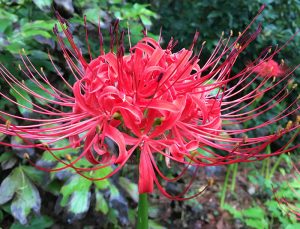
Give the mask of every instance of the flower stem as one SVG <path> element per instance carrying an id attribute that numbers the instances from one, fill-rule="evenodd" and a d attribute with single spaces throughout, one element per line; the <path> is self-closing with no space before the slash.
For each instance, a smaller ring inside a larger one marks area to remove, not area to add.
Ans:
<path id="1" fill-rule="evenodd" d="M 270 168 L 271 164 L 270 166 L 271 162 L 270 158 L 269 156 L 266 160 L 265 158 L 266 163 L 265 178 L 265 179 L 269 180 L 270 178 Z M 266 151 L 266 154 L 271 154 L 271 148 L 269 144 L 266 149 L 267 153 Z"/>
<path id="2" fill-rule="evenodd" d="M 227 188 L 229 180 L 230 173 L 232 172 L 232 165 L 229 165 L 227 168 L 227 170 L 224 182 L 221 193 L 221 197 L 220 204 L 221 209 L 225 208 L 224 207 L 226 195 Z"/>
<path id="3" fill-rule="evenodd" d="M 148 229 L 148 194 L 146 193 L 141 193 L 143 194 L 139 194 L 138 210 L 138 214 L 137 229 Z"/>
<path id="4" fill-rule="evenodd" d="M 269 178 L 272 179 L 274 175 L 275 172 L 279 166 L 281 161 L 282 161 L 284 154 L 281 154 L 277 159 L 270 172 Z"/>
<path id="5" fill-rule="evenodd" d="M 232 165 L 233 167 L 233 173 L 232 177 L 231 190 L 230 188 L 231 193 L 234 193 L 235 188 L 236 184 L 237 175 L 238 169 L 238 163 Z"/>

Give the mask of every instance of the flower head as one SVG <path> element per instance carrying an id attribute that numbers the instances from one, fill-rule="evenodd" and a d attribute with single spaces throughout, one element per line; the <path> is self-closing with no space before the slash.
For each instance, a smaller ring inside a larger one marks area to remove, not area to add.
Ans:
<path id="1" fill-rule="evenodd" d="M 277 62 L 272 59 L 270 59 L 266 61 L 261 61 L 261 63 L 256 66 L 253 70 L 254 72 L 263 77 L 276 77 L 283 76 L 285 72 L 285 71 L 283 66 L 278 64 Z"/>
<path id="2" fill-rule="evenodd" d="M 137 156 L 139 165 L 139 193 L 152 192 L 154 182 L 166 197 L 180 200 L 190 186 L 177 196 L 172 196 L 166 192 L 157 176 L 171 182 L 180 179 L 189 166 L 211 166 L 256 160 L 295 149 L 300 144 L 290 145 L 292 139 L 276 149 L 272 154 L 263 154 L 266 146 L 299 127 L 299 123 L 278 131 L 277 123 L 291 116 L 299 110 L 298 99 L 290 103 L 288 107 L 268 120 L 243 128 L 243 124 L 263 115 L 287 98 L 293 91 L 286 91 L 288 79 L 292 77 L 292 70 L 275 83 L 260 78 L 262 63 L 254 60 L 252 67 L 248 67 L 235 74 L 231 70 L 239 55 L 261 32 L 260 26 L 253 34 L 245 36 L 250 26 L 234 41 L 231 36 L 226 39 L 222 36 L 214 51 L 202 67 L 198 63 L 204 46 L 203 42 L 199 53 L 194 53 L 193 49 L 197 42 L 199 33 L 195 34 L 191 47 L 177 52 L 172 51 L 176 43 L 172 39 L 166 48 L 162 48 L 159 42 L 146 36 L 142 39 L 125 54 L 123 42 L 125 32 L 118 33 L 117 22 L 112 29 L 110 51 L 105 54 L 102 43 L 102 36 L 100 32 L 100 55 L 87 62 L 75 43 L 64 19 L 58 16 L 59 21 L 72 49 L 67 48 L 57 28 L 54 29 L 66 61 L 73 73 L 76 82 L 71 86 L 53 64 L 58 76 L 68 89 L 64 91 L 58 90 L 48 79 L 43 70 L 38 71 L 26 56 L 22 58 L 24 65 L 21 69 L 30 82 L 49 94 L 51 99 L 41 96 L 24 83 L 17 80 L 4 66 L 0 66 L 0 74 L 11 87 L 15 85 L 40 100 L 46 101 L 45 105 L 32 103 L 33 108 L 26 108 L 41 116 L 37 118 L 27 118 L 1 111 L 1 115 L 27 122 L 23 125 L 12 124 L 7 118 L 1 117 L 3 122 L 0 126 L 0 132 L 12 136 L 17 136 L 23 139 L 25 144 L 16 146 L 23 148 L 36 147 L 46 150 L 64 165 L 59 168 L 45 169 L 55 171 L 71 167 L 81 175 L 94 180 L 106 179 L 121 169 L 132 156 Z M 159 154 L 164 157 L 166 168 L 181 163 L 184 167 L 177 177 L 167 178 L 159 168 L 160 160 Z M 71 161 L 64 160 L 55 155 L 64 148 L 82 147 L 82 151 Z M 255 106 L 257 94 L 266 94 L 285 83 L 286 85 L 271 100 Z M 104 177 L 92 178 L 86 172 L 103 168 L 117 164 L 113 172 Z M 76 162 L 85 157 L 93 166 L 84 168 L 76 166 Z M 54 143 L 62 139 L 69 139 L 69 145 L 62 148 L 54 147 Z M 262 59 L 269 66 L 277 51 Z M 16 104 L 18 103 L 0 91 L 1 96 Z M 268 129 L 262 135 L 256 136 L 261 129 Z M 271 132 L 268 128 L 275 126 L 275 131 Z M 0 142 L 4 145 L 12 145 L 5 142 Z M 250 86 L 256 83 L 256 89 Z"/>

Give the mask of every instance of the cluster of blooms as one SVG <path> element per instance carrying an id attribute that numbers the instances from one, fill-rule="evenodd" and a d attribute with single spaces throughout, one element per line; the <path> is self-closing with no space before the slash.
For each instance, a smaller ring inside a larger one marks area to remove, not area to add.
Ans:
<path id="1" fill-rule="evenodd" d="M 285 72 L 283 66 L 278 64 L 277 62 L 271 59 L 267 61 L 262 61 L 261 64 L 260 64 L 253 69 L 253 71 L 263 77 L 276 77 L 283 76 Z"/>
<path id="2" fill-rule="evenodd" d="M 106 179 L 120 170 L 134 154 L 139 158 L 139 193 L 152 193 L 154 184 L 169 198 L 181 199 L 187 190 L 175 197 L 166 192 L 157 175 L 170 182 L 177 180 L 182 176 L 189 166 L 210 166 L 257 160 L 298 148 L 299 144 L 291 144 L 291 139 L 271 154 L 264 154 L 265 147 L 280 138 L 285 134 L 299 128 L 299 123 L 290 123 L 289 127 L 261 136 L 255 136 L 256 130 L 277 124 L 281 120 L 285 121 L 299 110 L 298 98 L 269 120 L 250 127 L 243 127 L 243 123 L 261 116 L 288 98 L 292 91 L 287 91 L 288 79 L 292 77 L 293 69 L 285 72 L 272 59 L 281 49 L 271 52 L 263 52 L 252 64 L 236 74 L 232 74 L 232 68 L 239 55 L 257 36 L 261 30 L 260 26 L 252 35 L 248 31 L 251 24 L 239 36 L 236 40 L 232 41 L 232 35 L 226 39 L 222 36 L 211 55 L 203 66 L 198 65 L 204 42 L 196 55 L 193 50 L 199 36 L 197 32 L 190 48 L 172 52 L 176 42 L 172 39 L 164 50 L 159 42 L 146 36 L 142 39 L 125 54 L 123 42 L 125 32 L 119 33 L 117 23 L 112 27 L 110 52 L 103 52 L 102 36 L 99 28 L 100 55 L 87 62 L 74 42 L 65 20 L 58 16 L 64 35 L 68 40 L 71 50 L 65 43 L 57 28 L 54 29 L 66 61 L 77 81 L 72 86 L 57 69 L 57 75 L 72 94 L 59 90 L 51 83 L 42 70 L 38 71 L 26 56 L 21 57 L 25 67 L 21 69 L 30 81 L 49 94 L 53 99 L 46 98 L 29 88 L 10 73 L 4 66 L 0 65 L 0 74 L 10 86 L 16 85 L 34 97 L 47 102 L 43 105 L 29 101 L 34 105 L 32 109 L 19 104 L 4 93 L 0 92 L 2 97 L 39 115 L 39 118 L 31 118 L 14 115 L 1 110 L 0 133 L 22 138 L 26 144 L 14 147 L 26 148 L 35 147 L 46 150 L 64 165 L 51 171 L 56 171 L 67 168 L 72 168 L 81 175 L 94 180 Z M 163 155 L 167 168 L 177 163 L 185 165 L 178 177 L 170 178 L 166 177 L 159 168 L 157 155 Z M 83 147 L 74 160 L 68 161 L 56 157 L 56 152 L 65 148 Z M 114 165 L 114 172 L 104 177 L 94 178 L 89 177 L 86 172 L 103 168 Z M 280 86 L 280 91 L 268 101 L 254 107 L 256 99 Z M 93 166 L 89 168 L 75 167 L 75 163 L 85 157 Z M 69 139 L 69 145 L 63 148 L 54 148 L 54 143 L 62 139 Z M 27 125 L 13 125 L 8 117 L 15 119 L 26 121 Z M 272 82 L 268 76 L 279 76 L 278 81 Z M 0 144 L 11 146 L 8 142 L 4 141 Z M 57 68 L 50 57 L 55 69 Z"/>

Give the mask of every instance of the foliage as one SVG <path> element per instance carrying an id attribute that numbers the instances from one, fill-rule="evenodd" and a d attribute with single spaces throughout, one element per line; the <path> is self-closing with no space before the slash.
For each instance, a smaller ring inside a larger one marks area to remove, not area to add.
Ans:
<path id="1" fill-rule="evenodd" d="M 293 177 L 289 179 L 283 180 L 282 178 L 286 177 L 286 174 L 292 174 L 293 170 L 290 159 L 287 155 L 281 155 L 277 160 L 282 161 L 280 160 L 286 161 L 278 169 L 275 162 L 271 170 L 272 176 L 266 167 L 271 162 L 267 160 L 263 162 L 257 162 L 256 166 L 262 166 L 260 170 L 254 169 L 249 173 L 248 178 L 249 185 L 248 190 L 252 198 L 252 202 L 250 207 L 246 208 L 242 206 L 238 208 L 232 204 L 226 203 L 223 208 L 231 214 L 235 220 L 238 220 L 250 228 L 272 228 L 276 227 L 285 228 L 298 228 L 300 224 L 296 219 L 295 215 L 291 214 L 284 204 L 280 204 L 278 200 L 279 198 L 283 197 L 288 201 L 299 204 L 300 200 L 299 192 L 300 190 L 300 184 L 299 180 Z M 275 168 L 279 170 L 276 174 L 276 180 L 273 176 L 275 172 L 273 169 Z M 261 204 L 260 202 L 261 196 L 266 196 Z M 249 189 L 251 186 L 254 190 L 252 191 Z M 238 196 L 233 198 L 239 198 Z"/>
<path id="2" fill-rule="evenodd" d="M 178 48 L 190 47 L 195 31 L 199 31 L 201 40 L 206 42 L 206 49 L 202 50 L 204 55 L 210 54 L 212 49 L 217 42 L 223 31 L 227 37 L 232 29 L 233 36 L 237 36 L 239 32 L 245 28 L 256 14 L 259 8 L 266 3 L 266 8 L 255 24 L 262 23 L 264 29 L 254 45 L 249 47 L 253 50 L 252 56 L 247 53 L 247 57 L 244 57 L 244 63 L 255 58 L 267 45 L 279 45 L 279 47 L 291 37 L 299 28 L 300 20 L 299 16 L 300 10 L 299 6 L 300 2 L 297 0 L 289 0 L 285 1 L 279 0 L 239 1 L 207 0 L 200 1 L 196 0 L 183 1 L 160 0 L 143 0 L 142 2 L 150 4 L 152 8 L 161 17 L 154 24 L 153 31 L 159 33 L 160 28 L 162 28 L 162 34 L 166 43 L 172 37 L 179 41 Z M 283 59 L 288 62 L 287 65 L 292 66 L 298 65 L 300 61 L 300 51 L 299 46 L 300 40 L 300 36 L 296 36 L 291 43 L 277 56 L 278 60 Z"/>

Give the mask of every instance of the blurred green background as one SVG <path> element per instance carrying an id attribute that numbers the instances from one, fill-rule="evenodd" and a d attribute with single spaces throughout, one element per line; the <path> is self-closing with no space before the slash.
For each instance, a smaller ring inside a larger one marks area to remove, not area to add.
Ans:
<path id="1" fill-rule="evenodd" d="M 87 16 L 90 46 L 94 57 L 99 55 L 98 21 L 100 20 L 107 51 L 110 39 L 107 30 L 116 17 L 120 19 L 121 28 L 125 29 L 130 28 L 132 45 L 143 37 L 142 30 L 146 28 L 149 36 L 157 38 L 162 30 L 162 44 L 164 48 L 172 37 L 179 42 L 175 49 L 189 48 L 196 30 L 200 32 L 200 43 L 207 41 L 200 62 L 204 61 L 212 51 L 223 31 L 227 37 L 232 29 L 235 36 L 246 27 L 257 13 L 262 4 L 266 4 L 266 8 L 255 23 L 253 30 L 261 22 L 263 26 L 263 31 L 247 51 L 247 55 L 242 55 L 239 62 L 241 66 L 254 59 L 269 45 L 281 47 L 295 33 L 300 23 L 300 0 L 230 1 L 221 0 L 183 1 L 161 0 L 146 1 L 112 0 L 104 1 L 100 0 L 52 0 L 0 0 L 0 63 L 4 65 L 18 78 L 22 79 L 18 66 L 23 48 L 35 67 L 43 67 L 50 81 L 57 80 L 56 73 L 49 59 L 48 52 L 62 74 L 70 81 L 68 66 L 62 59 L 62 53 L 52 31 L 53 27 L 57 21 L 54 14 L 55 10 L 69 20 L 74 40 L 83 53 L 88 56 L 83 19 L 83 15 Z M 93 182 L 86 180 L 70 171 L 47 174 L 30 167 L 23 158 L 21 150 L 0 146 L 0 225 L 4 228 L 109 228 L 134 228 L 135 223 L 138 193 L 133 171 L 129 169 L 115 177 L 102 182 Z M 284 196 L 293 203 L 299 203 L 300 181 L 294 176 L 290 175 L 294 170 L 290 160 L 298 160 L 289 155 L 282 155 L 265 161 L 250 164 L 234 165 L 223 168 L 206 169 L 198 179 L 207 180 L 213 174 L 215 184 L 203 197 L 184 202 L 175 202 L 162 197 L 158 192 L 151 195 L 150 228 L 300 228 L 295 217 L 288 215 L 283 207 L 276 202 L 273 189 L 277 189 L 277 195 Z M 300 63 L 300 37 L 298 34 L 282 52 L 275 56 L 276 61 L 284 60 L 287 66 L 292 67 Z M 28 116 L 22 107 L 16 107 L 1 97 L 0 109 Z M 53 158 L 43 153 L 39 160 L 40 165 L 58 166 Z M 12 92 L 0 78 L 0 89 L 14 97 L 19 103 L 27 103 Z M 75 154 L 71 149 L 60 152 L 60 158 Z M 103 170 L 95 173 L 94 177 L 101 176 L 110 171 Z M 300 83 L 299 69 L 295 73 L 294 81 Z M 31 155 L 39 153 L 33 149 L 26 152 Z M 59 146 L 67 145 L 66 141 L 60 141 Z M 4 135 L 0 135 L 1 140 L 7 140 Z M 24 97 L 31 99 L 24 90 Z M 8 140 L 18 142 L 20 138 Z M 171 191 L 177 188 L 170 187 Z"/>

